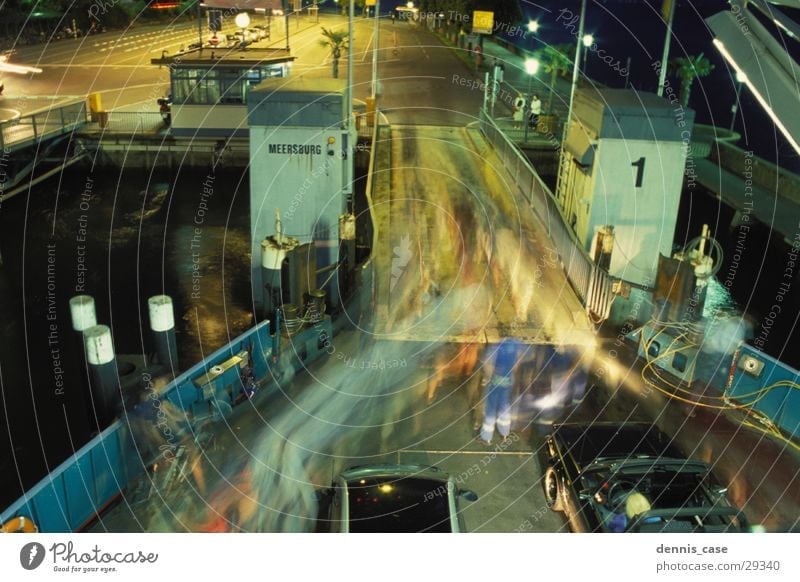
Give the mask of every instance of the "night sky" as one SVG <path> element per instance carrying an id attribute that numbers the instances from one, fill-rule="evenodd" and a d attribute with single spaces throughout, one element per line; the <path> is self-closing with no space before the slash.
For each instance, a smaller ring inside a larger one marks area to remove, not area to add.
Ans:
<path id="1" fill-rule="evenodd" d="M 588 0 L 585 32 L 593 34 L 598 46 L 624 64 L 631 57 L 630 84 L 640 90 L 652 92 L 657 91 L 658 77 L 650 68 L 652 61 L 661 59 L 666 28 L 660 14 L 661 0 Z M 694 81 L 689 106 L 696 111 L 696 122 L 729 128 L 731 119 L 731 105 L 735 102 L 736 84 L 733 72 L 712 44 L 713 35 L 703 20 L 728 8 L 726 0 L 692 0 L 677 2 L 669 59 L 703 53 L 716 66 L 710 76 Z M 752 149 L 760 156 L 789 170 L 800 173 L 800 162 L 797 155 L 745 87 L 741 93 L 741 106 L 735 129 L 744 136 L 739 145 L 745 149 Z M 541 25 L 538 33 L 512 39 L 518 46 L 532 51 L 546 45 L 575 42 L 557 19 L 560 10 L 567 9 L 577 15 L 580 11 L 580 1 L 548 2 L 522 2 L 523 20 L 537 19 Z M 587 61 L 587 73 L 593 80 L 612 87 L 624 87 L 624 79 L 590 52 Z M 783 40 L 796 60 L 799 46 L 789 38 Z M 787 14 L 800 21 L 800 11 L 779 7 Z M 677 88 L 680 81 L 671 75 L 668 80 Z"/>

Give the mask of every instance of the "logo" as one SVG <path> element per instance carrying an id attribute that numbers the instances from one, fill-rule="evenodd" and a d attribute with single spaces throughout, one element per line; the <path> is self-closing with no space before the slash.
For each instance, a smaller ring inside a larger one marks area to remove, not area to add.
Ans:
<path id="1" fill-rule="evenodd" d="M 20 552 L 20 562 L 23 568 L 27 570 L 33 570 L 41 565 L 45 557 L 45 549 L 43 545 L 37 542 L 30 542 L 23 546 Z"/>
<path id="2" fill-rule="evenodd" d="M 411 243 L 410 236 L 406 234 L 401 237 L 399 246 L 394 246 L 393 251 L 394 255 L 391 262 L 391 268 L 390 291 L 393 290 L 403 272 L 404 268 L 408 265 L 413 255 L 411 248 Z"/>

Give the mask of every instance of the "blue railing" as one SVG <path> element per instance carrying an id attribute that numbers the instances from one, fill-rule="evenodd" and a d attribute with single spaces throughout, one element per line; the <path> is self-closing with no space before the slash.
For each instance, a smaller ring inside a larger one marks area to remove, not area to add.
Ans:
<path id="1" fill-rule="evenodd" d="M 753 347 L 745 344 L 740 349 L 734 370 L 725 392 L 725 398 L 735 404 L 747 406 L 769 418 L 782 432 L 789 439 L 800 439 L 800 372 L 767 355 Z"/>
<path id="2" fill-rule="evenodd" d="M 139 476 L 143 474 L 150 459 L 143 459 L 130 429 L 129 417 L 126 413 L 64 462 L 13 504 L 0 513 L 0 525 L 20 515 L 32 519 L 41 532 L 76 532 L 93 519 Z M 252 328 L 177 377 L 159 392 L 156 400 L 168 401 L 184 412 L 189 422 L 198 422 L 213 414 L 222 401 L 233 405 L 241 389 L 240 364 L 248 358 L 256 379 L 266 378 L 271 372 L 273 357 L 278 347 L 270 333 L 270 321 L 265 321 Z M 291 337 L 293 354 L 304 353 L 304 359 L 290 358 L 291 366 L 303 366 L 317 358 L 325 350 L 322 339 L 331 337 L 331 321 L 327 319 Z M 153 402 L 145 402 L 139 406 L 150 406 Z"/>

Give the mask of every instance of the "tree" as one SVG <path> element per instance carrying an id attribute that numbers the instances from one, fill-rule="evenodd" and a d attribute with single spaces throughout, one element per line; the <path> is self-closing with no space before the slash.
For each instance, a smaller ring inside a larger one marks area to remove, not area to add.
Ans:
<path id="1" fill-rule="evenodd" d="M 670 68 L 679 78 L 681 82 L 679 96 L 680 103 L 687 108 L 693 83 L 696 78 L 702 78 L 708 76 L 715 67 L 701 52 L 699 55 L 676 58 L 670 61 Z"/>
<path id="2" fill-rule="evenodd" d="M 322 46 L 330 48 L 331 52 L 333 72 L 333 78 L 338 78 L 338 67 L 339 59 L 343 50 L 348 50 L 348 33 L 343 31 L 335 31 L 322 27 L 322 35 L 324 38 L 319 41 Z"/>
<path id="3" fill-rule="evenodd" d="M 565 76 L 571 72 L 573 68 L 573 60 L 570 55 L 574 50 L 574 45 L 568 44 L 560 44 L 558 45 L 548 45 L 534 53 L 534 57 L 539 60 L 544 71 L 551 75 L 549 94 L 547 105 L 547 112 L 552 114 L 553 103 L 553 99 L 555 84 L 558 76 Z"/>

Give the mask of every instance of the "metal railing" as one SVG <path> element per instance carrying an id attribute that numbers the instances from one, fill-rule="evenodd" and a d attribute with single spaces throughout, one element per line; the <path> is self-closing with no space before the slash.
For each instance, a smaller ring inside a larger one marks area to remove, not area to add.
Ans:
<path id="1" fill-rule="evenodd" d="M 109 133 L 124 133 L 128 134 L 141 133 L 155 134 L 166 126 L 165 125 L 160 112 L 142 112 L 112 111 L 110 112 L 102 112 L 94 114 L 101 129 Z"/>
<path id="2" fill-rule="evenodd" d="M 0 123 L 0 151 L 16 149 L 37 143 L 43 139 L 57 136 L 72 132 L 75 128 L 85 125 L 88 121 L 85 101 L 79 101 L 31 113 Z"/>
<path id="3" fill-rule="evenodd" d="M 612 286 L 613 281 L 606 271 L 598 267 L 591 259 L 568 225 L 554 197 L 527 159 L 513 142 L 485 111 L 481 109 L 480 120 L 480 127 L 487 140 L 494 147 L 504 166 L 514 179 L 521 193 L 544 226 L 551 241 L 558 255 L 564 271 L 570 283 L 579 296 L 589 314 L 597 321 L 605 320 L 609 315 L 613 299 Z"/>

